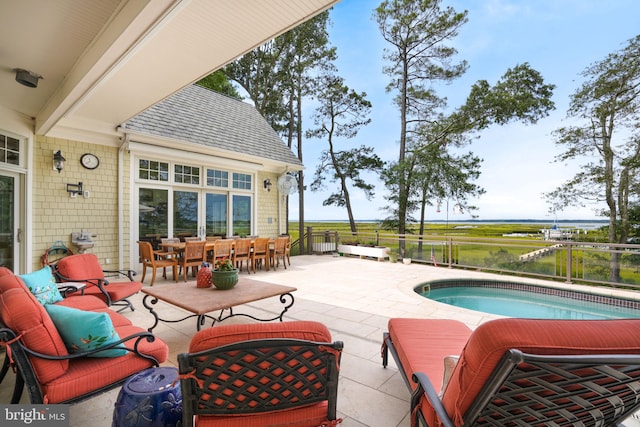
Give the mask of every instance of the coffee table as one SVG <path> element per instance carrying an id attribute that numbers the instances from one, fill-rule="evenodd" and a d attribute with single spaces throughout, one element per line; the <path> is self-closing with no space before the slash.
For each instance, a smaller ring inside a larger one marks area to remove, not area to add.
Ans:
<path id="1" fill-rule="evenodd" d="M 154 316 L 155 322 L 148 330 L 150 332 L 157 326 L 159 322 L 176 323 L 193 317 L 197 317 L 197 330 L 201 329 L 207 319 L 211 320 L 213 325 L 234 316 L 244 316 L 262 322 L 277 320 L 282 321 L 283 316 L 294 303 L 294 298 L 291 293 L 298 289 L 294 287 L 264 282 L 241 277 L 234 288 L 227 290 L 219 290 L 214 287 L 208 288 L 197 288 L 195 283 L 158 285 L 154 287 L 143 288 L 142 292 L 146 294 L 143 298 L 143 304 L 150 312 Z M 278 296 L 280 301 L 284 305 L 281 313 L 273 318 L 261 319 L 248 314 L 234 312 L 233 308 L 243 304 L 268 298 Z M 187 316 L 180 319 L 172 320 L 161 318 L 154 307 L 159 301 L 181 308 L 193 314 Z M 208 314 L 221 310 L 217 317 Z"/>

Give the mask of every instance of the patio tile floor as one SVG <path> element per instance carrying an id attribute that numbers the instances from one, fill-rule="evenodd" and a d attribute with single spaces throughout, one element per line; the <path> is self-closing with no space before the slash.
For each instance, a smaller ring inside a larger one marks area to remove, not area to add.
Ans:
<path id="1" fill-rule="evenodd" d="M 413 292 L 414 287 L 428 280 L 465 277 L 506 278 L 498 275 L 414 264 L 409 265 L 346 257 L 309 255 L 293 257 L 291 267 L 249 275 L 253 279 L 297 287 L 294 306 L 285 314 L 285 320 L 314 320 L 324 323 L 331 331 L 334 340 L 342 340 L 344 344 L 338 399 L 338 411 L 345 427 L 409 427 L 409 393 L 391 358 L 389 367 L 384 369 L 381 364 L 380 349 L 382 336 L 390 317 L 456 318 L 474 328 L 481 323 L 497 316 L 455 308 L 428 300 Z M 110 426 L 117 389 L 70 407 L 71 426 L 85 426 L 89 421 L 94 427 Z M 160 323 L 154 332 L 168 344 L 170 349 L 169 360 L 163 365 L 176 366 L 178 353 L 187 351 L 188 343 L 195 330 L 195 319 L 190 319 L 179 323 Z M 244 305 L 238 311 L 257 315 L 279 313 L 282 307 L 276 297 Z M 124 312 L 135 324 L 145 328 L 153 324 L 153 318 L 142 304 L 142 293 L 134 297 L 135 312 Z M 159 302 L 156 308 L 169 318 L 173 309 L 176 318 L 184 317 L 184 311 Z M 154 286 L 195 286 L 194 281 L 185 283 L 159 279 Z M 8 403 L 11 390 L 9 381 L 0 386 L 0 401 Z M 248 318 L 236 317 L 224 322 L 252 322 Z M 540 280 L 518 278 L 533 283 L 546 283 Z"/>

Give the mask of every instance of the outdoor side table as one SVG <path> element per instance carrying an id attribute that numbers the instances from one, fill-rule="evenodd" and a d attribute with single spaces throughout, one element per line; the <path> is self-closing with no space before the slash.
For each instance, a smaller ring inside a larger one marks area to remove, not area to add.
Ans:
<path id="1" fill-rule="evenodd" d="M 124 384 L 115 403 L 112 427 L 133 427 L 138 426 L 161 427 L 175 427 L 181 425 L 182 417 L 182 399 L 177 367 L 159 367 L 144 370 L 128 379 Z"/>

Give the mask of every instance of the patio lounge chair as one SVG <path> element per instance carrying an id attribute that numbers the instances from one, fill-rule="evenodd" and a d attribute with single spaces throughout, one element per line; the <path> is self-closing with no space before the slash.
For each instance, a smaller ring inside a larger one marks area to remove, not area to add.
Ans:
<path id="1" fill-rule="evenodd" d="M 318 426 L 334 426 L 342 421 L 336 418 L 337 389 L 342 342 L 331 342 L 331 335 L 325 326 L 317 322 L 303 321 L 276 323 L 222 325 L 196 332 L 190 343 L 189 353 L 178 354 L 179 370 L 183 402 L 183 426 L 260 427 L 270 425 L 307 427 Z"/>
<path id="2" fill-rule="evenodd" d="M 94 295 L 105 301 L 108 306 L 120 306 L 119 312 L 127 308 L 134 312 L 135 308 L 127 298 L 142 290 L 142 283 L 134 280 L 135 270 L 103 270 L 96 255 L 89 253 L 70 255 L 61 259 L 55 267 L 55 273 L 59 282 L 78 282 L 85 283 L 86 287 L 82 291 L 84 295 Z M 120 281 L 122 277 L 126 277 L 129 281 Z M 107 280 L 106 275 L 114 276 Z"/>
<path id="3" fill-rule="evenodd" d="M 640 408 L 640 319 L 598 320 L 549 320 L 508 318 L 490 321 L 481 325 L 472 333 L 462 322 L 452 320 L 410 319 L 391 319 L 383 343 L 383 366 L 387 365 L 387 350 L 391 352 L 412 393 L 411 401 L 412 427 L 420 421 L 428 426 L 476 426 L 480 425 L 511 426 L 547 425 L 560 426 L 615 426 Z M 447 381 L 443 362 L 450 354 L 458 354 L 459 358 Z"/>
<path id="4" fill-rule="evenodd" d="M 19 403 L 25 387 L 31 403 L 40 404 L 76 403 L 118 387 L 131 376 L 145 369 L 158 366 L 167 360 L 169 350 L 167 344 L 142 328 L 135 325 L 128 318 L 109 309 L 103 301 L 92 296 L 73 296 L 62 299 L 58 297 L 55 302 L 47 301 L 55 296 L 55 290 L 42 285 L 36 295 L 26 287 L 24 276 L 17 276 L 5 268 L 0 268 L 0 344 L 6 348 L 5 361 L 1 371 L 0 382 L 4 377 L 10 364 L 16 374 L 11 404 Z"/>

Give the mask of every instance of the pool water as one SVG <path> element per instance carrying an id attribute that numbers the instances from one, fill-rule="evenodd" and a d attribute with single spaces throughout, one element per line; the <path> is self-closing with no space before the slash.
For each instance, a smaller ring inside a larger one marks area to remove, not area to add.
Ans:
<path id="1" fill-rule="evenodd" d="M 511 289 L 455 286 L 457 287 L 443 287 L 419 292 L 422 296 L 439 302 L 477 311 L 510 317 L 556 319 L 574 319 L 578 320 L 595 319 L 628 318 L 640 318 L 640 310 L 594 302 L 585 301 L 569 298 Z"/>

